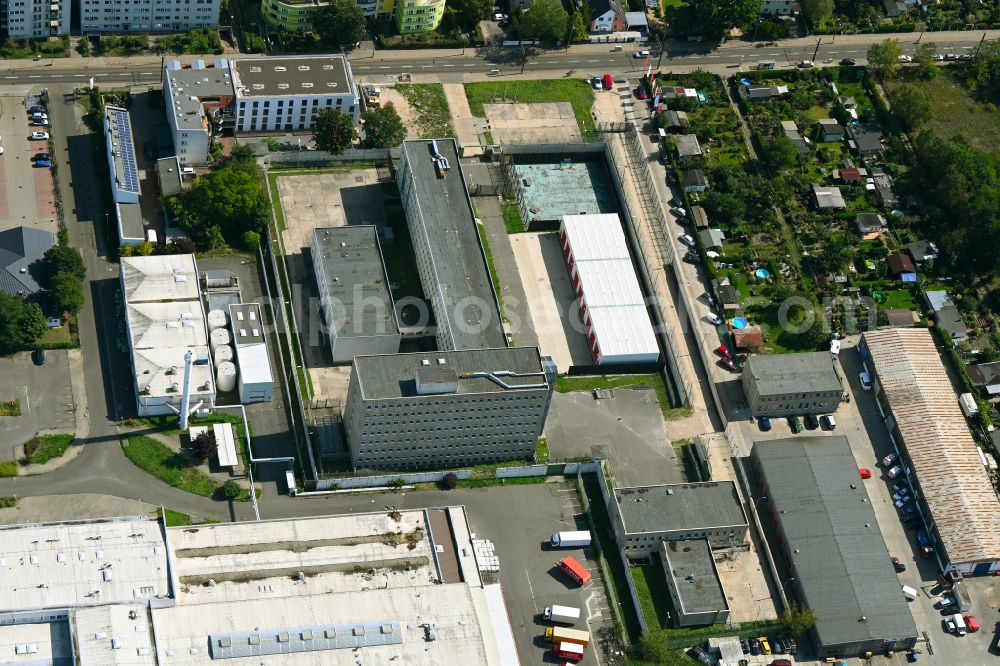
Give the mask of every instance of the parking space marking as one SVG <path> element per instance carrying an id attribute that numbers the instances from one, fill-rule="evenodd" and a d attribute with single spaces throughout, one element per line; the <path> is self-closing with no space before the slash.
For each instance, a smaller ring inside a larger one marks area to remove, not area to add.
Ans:
<path id="1" fill-rule="evenodd" d="M 534 610 L 537 615 L 538 612 L 538 607 L 536 599 L 534 593 L 530 578 L 529 570 L 525 568 L 525 574 L 530 594 L 532 599 L 532 603 Z"/>

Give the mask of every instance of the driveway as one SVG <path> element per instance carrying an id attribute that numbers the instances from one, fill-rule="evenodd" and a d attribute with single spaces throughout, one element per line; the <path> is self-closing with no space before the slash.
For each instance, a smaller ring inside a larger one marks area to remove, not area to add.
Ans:
<path id="1" fill-rule="evenodd" d="M 19 353 L 9 357 L 0 358 L 0 377 L 4 378 L 0 386 L 0 402 L 18 400 L 21 416 L 0 416 L 0 458 L 11 458 L 10 449 L 29 440 L 40 430 L 73 433 L 75 428 L 75 411 L 70 379 L 67 350 L 46 351 L 46 360 L 42 366 L 34 365 L 28 352 Z"/>

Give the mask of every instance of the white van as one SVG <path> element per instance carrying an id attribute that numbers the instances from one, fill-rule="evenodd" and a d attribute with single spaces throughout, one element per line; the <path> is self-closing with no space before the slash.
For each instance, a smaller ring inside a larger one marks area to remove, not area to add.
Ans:
<path id="1" fill-rule="evenodd" d="M 947 625 L 949 629 L 958 636 L 965 636 L 967 632 L 967 627 L 963 617 L 960 613 L 953 614 L 947 618 Z"/>
<path id="2" fill-rule="evenodd" d="M 825 414 L 820 417 L 821 424 L 828 430 L 834 430 L 836 427 L 836 422 L 835 418 L 833 414 Z"/>
<path id="3" fill-rule="evenodd" d="M 158 238 L 155 230 L 149 229 L 146 233 L 146 241 L 155 246 L 158 242 Z"/>
<path id="4" fill-rule="evenodd" d="M 914 601 L 917 597 L 917 590 L 911 587 L 903 585 L 901 586 L 904 597 L 909 601 Z"/>

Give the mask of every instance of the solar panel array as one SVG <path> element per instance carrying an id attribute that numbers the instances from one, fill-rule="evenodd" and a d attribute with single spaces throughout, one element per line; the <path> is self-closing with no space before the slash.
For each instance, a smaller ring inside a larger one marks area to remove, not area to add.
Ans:
<path id="1" fill-rule="evenodd" d="M 138 170 L 128 112 L 121 110 L 113 110 L 113 115 L 116 124 L 119 141 L 119 152 L 123 166 L 122 172 L 119 176 L 119 181 L 125 191 L 139 193 L 139 183 Z"/>
<path id="2" fill-rule="evenodd" d="M 209 635 L 211 659 L 241 658 L 335 649 L 358 648 L 401 644 L 403 640 L 401 623 L 394 621 L 382 623 L 371 622 L 354 625 L 317 625 L 245 632 L 238 631 Z"/>

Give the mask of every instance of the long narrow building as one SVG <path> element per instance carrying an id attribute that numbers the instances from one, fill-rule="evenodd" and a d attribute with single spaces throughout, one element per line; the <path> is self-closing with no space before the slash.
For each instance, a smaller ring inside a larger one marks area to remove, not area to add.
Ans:
<path id="1" fill-rule="evenodd" d="M 886 329 L 865 333 L 859 346 L 863 364 L 870 374 L 878 407 L 891 437 L 905 464 L 912 469 L 911 481 L 916 491 L 917 505 L 934 541 L 941 566 L 946 571 L 958 571 L 968 575 L 982 575 L 1000 570 L 1000 505 L 959 405 L 958 399 L 929 329 Z"/>

